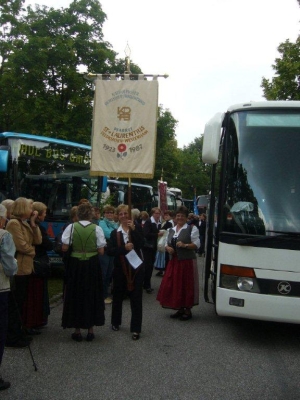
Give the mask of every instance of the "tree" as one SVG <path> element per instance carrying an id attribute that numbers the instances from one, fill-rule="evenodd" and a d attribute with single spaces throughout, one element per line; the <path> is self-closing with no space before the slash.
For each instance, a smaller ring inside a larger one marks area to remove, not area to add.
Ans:
<path id="1" fill-rule="evenodd" d="M 211 168 L 207 166 L 202 162 L 202 158 L 203 136 L 197 138 L 191 143 L 187 146 L 184 146 L 184 148 L 179 150 L 180 154 L 180 166 L 181 164 L 180 174 L 178 174 L 177 182 L 177 186 L 182 190 L 184 198 L 192 199 L 194 196 L 194 190 L 197 195 L 207 194 L 209 190 L 210 186 L 210 180 Z"/>
<path id="2" fill-rule="evenodd" d="M 64 139 L 69 139 L 83 143 L 90 143 L 92 119 L 93 95 L 92 83 L 85 81 L 79 73 L 80 68 L 95 73 L 119 73 L 124 71 L 124 61 L 116 59 L 117 54 L 111 49 L 111 45 L 103 40 L 102 27 L 106 17 L 98 0 L 74 0 L 67 9 L 62 8 L 58 10 L 39 5 L 34 11 L 29 5 L 27 13 L 17 15 L 20 8 L 16 9 L 16 18 L 10 21 L 9 29 L 2 38 L 1 45 L 2 63 L 0 73 L 0 101 L 4 106 L 0 111 L 0 131 L 8 130 L 26 132 Z M 132 63 L 132 72 L 140 72 L 139 68 Z M 8 17 L 2 21 L 7 23 Z"/>
<path id="3" fill-rule="evenodd" d="M 156 162 L 154 180 L 154 185 L 157 185 L 157 180 L 160 180 L 163 172 L 163 179 L 168 182 L 169 186 L 174 179 L 176 175 L 177 161 L 177 144 L 175 131 L 176 127 L 178 121 L 174 118 L 169 110 L 165 110 L 161 105 L 158 110 L 157 130 L 156 153 Z"/>
<path id="4" fill-rule="evenodd" d="M 261 87 L 263 88 L 264 96 L 267 100 L 300 100 L 300 37 L 297 37 L 296 43 L 292 43 L 288 40 L 278 46 L 278 51 L 282 57 L 276 58 L 275 63 L 272 67 L 276 72 L 276 76 L 270 81 L 263 76 Z"/>
<path id="5" fill-rule="evenodd" d="M 161 104 L 158 108 L 157 129 L 156 149 L 155 166 L 154 176 L 153 180 L 139 179 L 138 181 L 144 184 L 151 185 L 157 189 L 157 181 L 161 179 L 168 182 L 168 186 L 172 186 L 174 183 L 177 175 L 180 171 L 179 158 L 179 152 L 177 145 L 175 129 L 176 129 L 177 121 L 168 109 L 165 110 Z"/>
<path id="6" fill-rule="evenodd" d="M 0 110 L 0 131 L 8 131 L 25 132 L 90 144 L 91 134 L 94 90 L 91 82 L 87 82 L 79 72 L 79 68 L 93 73 L 123 73 L 125 69 L 125 59 L 119 59 L 109 43 L 103 40 L 102 28 L 106 17 L 98 0 L 75 0 L 66 8 L 57 9 L 41 6 L 22 8 L 24 0 L 0 0 L 0 101 L 3 106 Z M 144 182 L 156 186 L 163 173 L 163 179 L 167 181 L 169 186 L 177 186 L 177 177 L 188 175 L 188 171 L 181 169 L 180 151 L 177 147 L 175 131 L 177 122 L 169 111 L 160 106 L 158 112 L 155 174 L 152 182 Z M 142 73 L 138 65 L 131 63 L 130 68 L 133 73 Z M 194 165 L 192 161 L 185 160 L 185 165 Z M 186 158 L 194 157 L 193 152 L 189 155 L 187 151 Z M 184 184 L 188 180 L 183 179 Z"/>

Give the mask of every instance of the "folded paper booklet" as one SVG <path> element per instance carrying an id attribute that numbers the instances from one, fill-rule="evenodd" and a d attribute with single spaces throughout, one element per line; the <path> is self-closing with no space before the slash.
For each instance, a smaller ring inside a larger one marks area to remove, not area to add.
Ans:
<path id="1" fill-rule="evenodd" d="M 127 254 L 125 256 L 130 264 L 134 269 L 136 269 L 141 265 L 143 261 L 140 258 L 135 251 L 136 250 L 132 250 Z"/>

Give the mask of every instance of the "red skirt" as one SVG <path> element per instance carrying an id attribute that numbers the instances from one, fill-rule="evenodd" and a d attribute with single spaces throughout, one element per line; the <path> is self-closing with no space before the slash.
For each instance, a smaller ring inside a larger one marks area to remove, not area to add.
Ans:
<path id="1" fill-rule="evenodd" d="M 174 309 L 189 308 L 199 304 L 199 281 L 197 265 L 197 259 L 187 260 L 180 260 L 176 257 L 173 257 L 169 262 L 162 280 L 157 297 L 157 299 L 160 303 L 162 307 Z"/>
<path id="2" fill-rule="evenodd" d="M 26 300 L 23 307 L 23 313 L 22 317 L 23 321 L 23 325 L 28 329 L 43 326 L 47 324 L 48 316 L 50 313 L 49 299 L 48 290 L 48 280 L 45 278 L 41 278 L 36 276 L 32 274 L 29 279 L 27 299 Z"/>

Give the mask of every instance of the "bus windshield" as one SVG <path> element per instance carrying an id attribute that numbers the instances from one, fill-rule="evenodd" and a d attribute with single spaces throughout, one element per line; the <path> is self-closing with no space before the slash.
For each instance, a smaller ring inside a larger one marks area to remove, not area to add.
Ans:
<path id="1" fill-rule="evenodd" d="M 154 207 L 153 200 L 154 202 L 153 190 L 152 186 L 135 183 L 131 183 L 131 202 L 132 208 L 136 208 L 141 211 L 145 211 L 150 212 L 151 208 Z M 107 192 L 104 197 L 110 197 L 110 203 L 116 207 L 120 204 L 128 204 L 128 182 L 124 181 L 114 180 L 107 180 Z"/>
<path id="2" fill-rule="evenodd" d="M 300 161 L 298 150 L 300 143 L 300 118 L 297 111 L 289 110 L 269 110 L 237 111 L 230 115 L 228 135 L 224 144 L 224 154 L 227 164 L 224 177 L 224 189 L 223 198 L 219 207 L 223 208 L 220 222 L 222 231 L 264 235 L 272 234 L 271 231 L 290 232 L 300 232 L 300 215 L 299 211 L 300 197 Z"/>

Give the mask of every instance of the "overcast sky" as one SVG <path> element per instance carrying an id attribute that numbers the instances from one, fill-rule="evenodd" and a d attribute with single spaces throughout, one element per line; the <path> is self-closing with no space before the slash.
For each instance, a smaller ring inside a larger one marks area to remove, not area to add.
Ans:
<path id="1" fill-rule="evenodd" d="M 278 54 L 277 49 L 278 45 L 288 39 L 294 43 L 299 34 L 300 8 L 297 0 L 188 0 L 184 2 L 176 0 L 101 0 L 102 8 L 108 17 L 103 28 L 105 40 L 109 42 L 121 58 L 125 57 L 125 49 L 128 41 L 132 62 L 137 63 L 145 74 L 169 74 L 169 79 L 159 78 L 159 102 L 165 109 L 169 109 L 173 116 L 178 122 L 176 133 L 179 147 L 187 145 L 202 134 L 206 123 L 216 112 L 225 111 L 232 104 L 248 101 L 261 101 L 263 93 L 260 87 L 262 77 L 271 78 L 275 75 L 272 66 Z M 36 0 L 25 3 L 38 4 L 56 8 L 69 6 L 70 0 Z"/>

